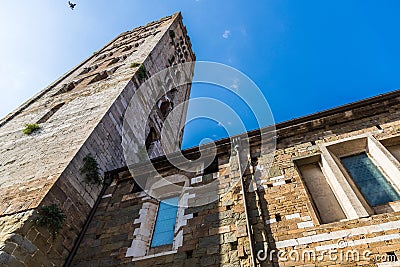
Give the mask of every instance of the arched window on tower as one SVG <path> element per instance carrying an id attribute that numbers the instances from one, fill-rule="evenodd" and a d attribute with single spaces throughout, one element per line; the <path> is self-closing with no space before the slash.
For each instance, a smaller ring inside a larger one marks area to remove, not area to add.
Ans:
<path id="1" fill-rule="evenodd" d="M 177 95 L 178 91 L 176 88 L 175 88 L 171 90 L 167 93 L 167 97 L 173 101 Z"/>
<path id="2" fill-rule="evenodd" d="M 163 102 L 162 102 L 160 106 L 161 116 L 162 114 L 162 118 L 164 121 L 172 109 L 173 108 L 172 104 L 173 103 L 167 100 Z"/>

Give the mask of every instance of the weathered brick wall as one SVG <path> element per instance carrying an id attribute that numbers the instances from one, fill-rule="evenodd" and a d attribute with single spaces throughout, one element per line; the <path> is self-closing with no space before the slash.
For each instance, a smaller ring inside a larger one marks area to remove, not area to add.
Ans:
<path id="1" fill-rule="evenodd" d="M 395 137 L 400 141 L 400 91 L 389 94 L 317 114 L 276 125 L 278 140 L 273 163 L 270 167 L 268 155 L 260 155 L 260 137 L 257 131 L 248 133 L 251 141 L 250 151 L 244 150 L 239 152 L 243 160 L 248 157 L 248 167 L 243 174 L 244 188 L 248 203 L 248 215 L 254 247 L 253 256 L 260 252 L 259 256 L 270 255 L 273 262 L 256 260 L 257 266 L 376 266 L 378 262 L 362 258 L 362 253 L 367 252 L 369 258 L 400 252 L 400 237 L 398 233 L 400 226 L 400 205 L 398 201 L 390 204 L 391 209 L 362 217 L 329 223 L 320 223 L 312 198 L 296 165 L 297 160 L 322 153 L 321 147 L 330 142 L 367 134 L 378 140 Z M 135 257 L 136 252 L 142 253 L 142 246 L 132 246 L 141 227 L 151 232 L 154 226 L 151 218 L 146 225 L 145 218 L 155 217 L 152 213 L 143 217 L 141 210 L 145 207 L 144 203 L 149 202 L 156 206 L 158 202 L 142 192 L 135 192 L 133 180 L 128 170 L 117 172 L 112 185 L 107 189 L 74 259 L 74 265 L 81 266 L 96 265 L 103 266 L 251 266 L 250 237 L 247 232 L 245 212 L 241 186 L 238 182 L 226 195 L 221 194 L 217 201 L 207 205 L 186 209 L 185 214 L 194 216 L 188 219 L 184 227 L 183 244 L 175 253 L 153 256 L 148 251 L 145 257 Z M 228 139 L 217 142 L 218 152 L 218 174 L 214 174 L 221 189 L 229 187 L 239 176 L 237 160 L 231 153 Z M 160 172 L 164 176 L 173 175 L 177 170 L 164 167 Z M 155 159 L 154 166 L 165 164 L 166 158 Z M 339 258 L 335 260 L 325 252 L 330 249 Z M 250 190 L 252 182 L 257 181 L 257 191 Z M 352 258 L 355 249 L 359 252 L 360 259 Z M 299 260 L 291 260 L 294 256 L 299 253 Z M 244 141 L 248 138 L 244 135 L 239 137 Z M 304 262 L 301 254 L 306 252 Z M 192 149 L 182 153 L 191 153 Z M 194 177 L 188 175 L 189 181 Z M 307 258 L 311 250 L 313 254 Z"/>

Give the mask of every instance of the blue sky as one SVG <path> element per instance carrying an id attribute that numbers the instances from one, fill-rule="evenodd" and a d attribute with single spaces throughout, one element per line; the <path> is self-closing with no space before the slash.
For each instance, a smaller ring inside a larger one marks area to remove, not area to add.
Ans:
<path id="1" fill-rule="evenodd" d="M 119 33 L 178 11 L 182 13 L 198 60 L 206 60 L 224 63 L 238 69 L 251 78 L 263 92 L 273 113 L 275 121 L 279 122 L 397 89 L 400 85 L 399 19 L 400 1 L 393 0 L 367 1 L 338 0 L 334 1 L 282 0 L 245 1 L 223 0 L 148 1 L 120 0 L 107 1 L 99 0 L 76 0 L 76 10 L 72 11 L 67 7 L 67 1 L 53 0 L 31 1 L 4 1 L 0 10 L 0 29 L 2 41 L 0 45 L 0 117 L 4 116 L 44 87 L 97 50 Z M 216 139 L 226 136 L 227 132 L 211 120 L 200 120 L 188 123 L 185 134 L 183 147 L 195 146 L 205 137 Z M 237 107 L 248 130 L 258 127 L 241 103 L 222 88 L 200 85 L 193 88 L 191 97 L 215 97 Z"/>

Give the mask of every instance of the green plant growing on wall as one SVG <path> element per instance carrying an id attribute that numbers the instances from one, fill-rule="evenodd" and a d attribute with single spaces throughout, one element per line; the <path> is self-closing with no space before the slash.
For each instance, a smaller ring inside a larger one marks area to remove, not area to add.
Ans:
<path id="1" fill-rule="evenodd" d="M 85 181 L 92 184 L 101 184 L 100 172 L 99 169 L 97 161 L 93 158 L 91 154 L 88 154 L 87 156 L 83 158 L 83 165 L 80 169 L 81 174 L 85 175 Z"/>
<path id="2" fill-rule="evenodd" d="M 137 71 L 138 78 L 140 82 L 144 81 L 144 79 L 145 79 L 147 75 L 146 72 L 147 72 L 145 67 L 142 63 Z"/>
<path id="3" fill-rule="evenodd" d="M 133 62 L 130 64 L 130 68 L 132 68 L 139 67 L 141 64 L 137 62 Z"/>
<path id="4" fill-rule="evenodd" d="M 23 129 L 23 133 L 27 135 L 29 135 L 36 131 L 40 129 L 40 125 L 36 123 L 32 124 L 27 124 L 23 125 L 26 127 Z"/>
<path id="5" fill-rule="evenodd" d="M 52 204 L 52 205 L 40 207 L 39 211 L 38 212 L 38 216 L 35 220 L 35 222 L 38 226 L 45 227 L 47 228 L 52 235 L 52 236 L 54 240 L 56 236 L 59 231 L 62 227 L 65 221 L 66 217 L 63 211 L 59 208 L 57 204 Z"/>

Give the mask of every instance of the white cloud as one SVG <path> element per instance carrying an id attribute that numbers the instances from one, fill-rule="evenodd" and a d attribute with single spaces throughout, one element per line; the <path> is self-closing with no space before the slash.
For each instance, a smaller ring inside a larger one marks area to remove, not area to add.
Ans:
<path id="1" fill-rule="evenodd" d="M 222 35 L 223 38 L 228 39 L 229 38 L 231 34 L 230 30 L 225 30 L 223 34 Z"/>
<path id="2" fill-rule="evenodd" d="M 239 86 L 239 81 L 240 83 L 239 79 L 235 78 L 233 81 L 232 85 L 230 87 L 236 92 L 238 92 Z"/>

